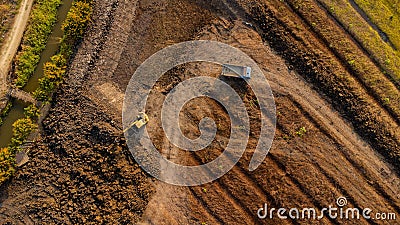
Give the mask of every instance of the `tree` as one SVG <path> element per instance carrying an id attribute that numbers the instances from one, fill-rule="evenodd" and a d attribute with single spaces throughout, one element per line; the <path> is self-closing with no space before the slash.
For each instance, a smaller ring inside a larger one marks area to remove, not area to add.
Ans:
<path id="1" fill-rule="evenodd" d="M 83 37 L 85 30 L 87 25 L 90 20 L 91 11 L 91 7 L 89 3 L 80 1 L 76 2 L 74 2 L 73 5 L 68 13 L 67 17 L 65 21 L 62 26 L 64 33 L 66 39 L 73 42 L 74 41 Z"/>
<path id="2" fill-rule="evenodd" d="M 26 118 L 33 119 L 39 117 L 40 113 L 38 108 L 33 104 L 29 105 L 28 107 L 24 108 L 24 113 Z"/>
<path id="3" fill-rule="evenodd" d="M 37 129 L 38 125 L 33 122 L 30 118 L 24 118 L 16 121 L 13 125 L 13 137 L 11 141 L 10 148 L 10 150 L 15 152 L 18 148 L 18 147 L 22 145 L 29 135 L 33 130 Z"/>

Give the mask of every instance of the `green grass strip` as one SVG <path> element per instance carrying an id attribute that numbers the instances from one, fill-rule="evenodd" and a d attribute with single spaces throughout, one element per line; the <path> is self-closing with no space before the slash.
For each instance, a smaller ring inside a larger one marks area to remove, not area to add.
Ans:
<path id="1" fill-rule="evenodd" d="M 393 44 L 399 51 L 400 48 L 400 18 L 399 14 L 395 8 L 400 6 L 383 0 L 354 0 L 361 9 L 367 14 L 371 21 L 377 25 L 381 30 L 387 34 L 390 40 Z"/>
<path id="2" fill-rule="evenodd" d="M 352 7 L 348 1 L 342 0 L 319 0 L 335 17 L 351 34 L 371 55 L 379 64 L 380 67 L 384 69 L 387 74 L 394 80 L 398 83 L 400 83 L 400 52 L 395 50 L 387 43 L 383 41 L 379 35 L 362 17 L 357 14 L 356 10 Z"/>

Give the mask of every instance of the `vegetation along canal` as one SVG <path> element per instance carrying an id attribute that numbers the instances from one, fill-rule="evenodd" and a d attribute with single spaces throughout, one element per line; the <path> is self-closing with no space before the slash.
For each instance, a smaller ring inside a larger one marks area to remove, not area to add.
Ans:
<path id="1" fill-rule="evenodd" d="M 54 55 L 57 51 L 59 47 L 63 32 L 61 28 L 62 24 L 66 17 L 69 10 L 72 5 L 72 0 L 64 0 L 58 9 L 57 23 L 54 26 L 52 32 L 49 37 L 45 49 L 41 55 L 40 61 L 33 75 L 29 80 L 27 84 L 23 89 L 27 92 L 32 93 L 39 85 L 39 80 L 43 75 L 43 64 L 50 60 L 50 57 Z M 0 147 L 6 147 L 9 143 L 12 137 L 12 125 L 15 121 L 24 117 L 24 109 L 27 105 L 27 104 L 18 100 L 12 99 L 13 103 L 13 106 L 7 116 L 3 119 L 3 123 L 0 127 Z"/>

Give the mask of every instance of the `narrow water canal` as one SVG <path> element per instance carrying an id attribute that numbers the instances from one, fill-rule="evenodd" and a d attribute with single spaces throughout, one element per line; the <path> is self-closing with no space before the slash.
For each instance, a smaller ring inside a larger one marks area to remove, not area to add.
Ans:
<path id="1" fill-rule="evenodd" d="M 63 34 L 61 27 L 72 4 L 72 0 L 63 0 L 61 5 L 58 9 L 58 15 L 57 22 L 53 28 L 51 35 L 50 35 L 46 45 L 46 49 L 42 52 L 40 61 L 33 75 L 29 80 L 27 84 L 23 89 L 28 92 L 33 92 L 37 88 L 39 84 L 39 80 L 43 75 L 43 64 L 50 60 L 50 57 L 54 55 L 57 51 L 59 47 L 60 41 Z M 17 120 L 24 117 L 24 108 L 28 105 L 18 100 L 13 100 L 13 106 L 8 115 L 3 119 L 4 123 L 0 127 L 0 147 L 6 147 L 9 143 L 12 137 L 12 124 Z"/>

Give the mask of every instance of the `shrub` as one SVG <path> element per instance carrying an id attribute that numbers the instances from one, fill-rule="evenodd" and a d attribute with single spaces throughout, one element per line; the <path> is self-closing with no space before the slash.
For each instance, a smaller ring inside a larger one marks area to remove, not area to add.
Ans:
<path id="1" fill-rule="evenodd" d="M 72 52 L 72 48 L 73 44 L 83 37 L 84 33 L 89 22 L 90 22 L 91 8 L 90 2 L 84 1 L 78 1 L 74 2 L 70 10 L 67 15 L 67 17 L 62 26 L 62 29 L 64 33 L 61 43 L 59 53 L 52 57 L 50 61 L 45 64 L 44 69 L 43 77 L 39 81 L 39 86 L 33 94 L 36 99 L 40 101 L 48 101 L 51 99 L 51 95 L 55 90 L 63 81 L 63 77 L 66 71 L 67 60 L 70 56 Z"/>
<path id="2" fill-rule="evenodd" d="M 24 118 L 16 121 L 13 125 L 13 138 L 12 136 L 11 142 L 9 146 L 14 151 L 18 150 L 19 146 L 23 145 L 25 140 L 26 140 L 29 135 L 33 130 L 37 129 L 38 125 L 33 122 L 30 118 Z"/>
<path id="3" fill-rule="evenodd" d="M 24 119 L 20 119 L 16 121 L 13 125 L 13 137 L 10 144 L 8 148 L 0 148 L 0 184 L 1 184 L 11 177 L 15 171 L 15 157 L 16 153 L 20 150 L 20 147 L 24 142 L 31 132 L 35 129 L 37 129 L 37 126 L 31 119 L 28 118 Z"/>
<path id="4" fill-rule="evenodd" d="M 73 42 L 83 37 L 85 31 L 88 23 L 90 20 L 91 11 L 91 7 L 89 3 L 82 1 L 77 1 L 79 2 L 74 2 L 69 12 L 65 21 L 62 26 L 62 28 L 64 32 L 64 39 L 66 39 Z"/>
<path id="5" fill-rule="evenodd" d="M 63 79 L 63 77 L 66 71 L 66 60 L 62 54 L 58 54 L 51 57 L 51 61 L 46 63 L 44 66 L 44 70 L 43 77 L 39 79 L 39 86 L 35 91 L 33 94 L 37 100 L 42 101 L 48 101 L 50 98 L 50 96 L 58 85 L 60 85 Z"/>
<path id="6" fill-rule="evenodd" d="M 3 110 L 1 110 L 0 115 L 0 127 L 3 123 L 3 118 L 7 116 L 12 107 L 12 102 L 10 101 L 8 101 L 7 104 Z"/>
<path id="7" fill-rule="evenodd" d="M 301 127 L 296 133 L 299 137 L 303 137 L 307 132 L 307 131 L 305 127 Z"/>
<path id="8" fill-rule="evenodd" d="M 40 116 L 40 112 L 38 108 L 33 104 L 29 105 L 28 107 L 24 108 L 24 114 L 26 118 L 32 119 L 36 118 Z"/>
<path id="9" fill-rule="evenodd" d="M 2 183 L 11 177 L 15 171 L 15 154 L 8 149 L 10 148 L 1 148 L 0 151 L 0 184 Z"/>
<path id="10" fill-rule="evenodd" d="M 21 45 L 22 50 L 18 54 L 16 58 L 15 65 L 15 71 L 16 79 L 14 82 L 17 87 L 21 88 L 26 85 L 29 79 L 33 74 L 40 60 L 40 56 L 41 52 L 45 49 L 47 40 L 57 19 L 57 7 L 61 4 L 61 0 L 37 0 L 30 16 L 30 20 L 24 35 Z"/>

